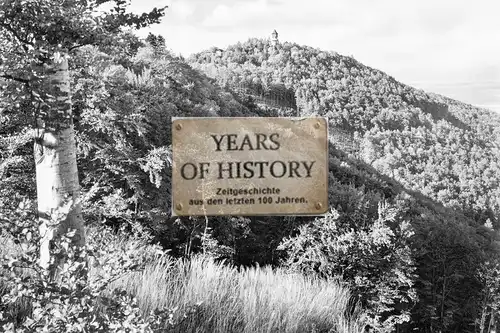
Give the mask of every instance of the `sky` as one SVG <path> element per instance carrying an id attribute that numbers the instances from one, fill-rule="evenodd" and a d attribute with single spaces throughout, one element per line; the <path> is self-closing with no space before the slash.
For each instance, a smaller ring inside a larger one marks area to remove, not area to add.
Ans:
<path id="1" fill-rule="evenodd" d="M 363 64 L 385 72 L 401 82 L 426 91 L 438 93 L 458 100 L 500 112 L 500 0 L 310 0 L 306 1 L 292 0 L 131 0 L 131 10 L 138 12 L 150 10 L 154 7 L 168 6 L 162 22 L 138 33 L 145 36 L 150 31 L 165 37 L 168 48 L 176 54 L 189 55 L 215 46 L 223 48 L 239 41 L 243 42 L 251 38 L 269 38 L 272 31 L 276 28 L 281 42 L 286 41 L 352 56 Z"/>

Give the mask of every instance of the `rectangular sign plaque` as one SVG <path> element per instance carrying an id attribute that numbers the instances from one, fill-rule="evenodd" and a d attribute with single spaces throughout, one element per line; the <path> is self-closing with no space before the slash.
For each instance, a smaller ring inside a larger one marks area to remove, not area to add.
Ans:
<path id="1" fill-rule="evenodd" d="M 248 118 L 173 118 L 172 138 L 173 147 L 172 196 L 172 211 L 174 216 L 225 215 L 321 215 L 328 211 L 328 124 L 326 119 L 317 117 L 309 118 L 264 118 L 250 117 Z"/>

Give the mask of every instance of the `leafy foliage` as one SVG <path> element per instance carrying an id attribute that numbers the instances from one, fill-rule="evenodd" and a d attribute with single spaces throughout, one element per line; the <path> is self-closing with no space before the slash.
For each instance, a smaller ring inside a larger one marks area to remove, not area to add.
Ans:
<path id="1" fill-rule="evenodd" d="M 498 257 L 497 243 L 500 212 L 499 199 L 500 179 L 499 118 L 494 113 L 406 86 L 380 71 L 365 66 L 350 57 L 287 42 L 272 45 L 264 39 L 251 39 L 231 46 L 224 50 L 211 49 L 193 55 L 189 60 L 192 65 L 216 79 L 220 84 L 236 91 L 244 89 L 244 95 L 256 100 L 279 84 L 295 93 L 294 101 L 282 94 L 281 109 L 286 110 L 287 103 L 293 102 L 297 110 L 289 110 L 285 115 L 321 115 L 329 118 L 332 150 L 330 156 L 330 204 L 340 215 L 340 225 L 348 224 L 347 235 L 357 235 L 377 226 L 377 204 L 385 200 L 395 207 L 397 216 L 409 223 L 414 233 L 411 237 L 396 236 L 412 250 L 407 254 L 413 263 L 405 271 L 410 273 L 415 266 L 414 287 L 419 299 L 411 310 L 411 324 L 398 325 L 398 329 L 410 330 L 473 331 L 480 311 L 486 285 L 481 273 L 481 263 Z M 319 270 L 312 264 L 307 264 L 308 255 L 315 255 L 310 260 L 333 270 L 342 268 L 342 262 L 334 261 L 336 251 L 326 245 L 346 236 L 340 231 L 336 234 L 329 223 L 309 223 L 290 238 L 305 246 L 301 253 L 292 241 L 283 242 L 288 266 L 307 271 Z M 384 272 L 384 261 L 379 257 L 371 270 Z M 363 291 L 369 295 L 378 292 L 375 286 L 378 277 L 371 276 L 372 289 Z M 335 234 L 327 241 L 318 235 Z M 362 276 L 363 267 L 354 270 Z"/>
<path id="2" fill-rule="evenodd" d="M 114 224 L 127 223 L 138 221 L 154 231 L 157 241 L 168 242 L 172 239 L 165 234 L 165 221 L 169 219 L 171 199 L 170 195 L 171 139 L 171 118 L 177 116 L 195 116 L 228 115 L 235 110 L 245 111 L 244 107 L 230 94 L 213 85 L 210 79 L 194 70 L 184 62 L 168 53 L 148 46 L 140 48 L 135 56 L 129 59 L 130 68 L 124 67 L 111 57 L 95 48 L 89 47 L 81 49 L 73 64 L 76 68 L 85 68 L 73 77 L 75 90 L 74 101 L 78 147 L 78 155 L 81 172 L 81 183 L 85 192 L 84 205 L 87 218 L 95 221 L 105 219 Z"/>
<path id="3" fill-rule="evenodd" d="M 27 332 L 50 331 L 79 332 L 83 331 L 102 332 L 162 332 L 173 329 L 181 323 L 191 310 L 181 313 L 174 308 L 159 308 L 146 312 L 140 309 L 134 295 L 116 286 L 116 282 L 136 272 L 140 272 L 148 265 L 162 260 L 165 256 L 165 251 L 158 246 L 149 245 L 150 237 L 138 224 L 131 235 L 125 237 L 124 232 L 115 233 L 109 227 L 99 226 L 89 230 L 89 243 L 83 248 L 75 246 L 71 241 L 74 232 L 70 232 L 54 243 L 56 247 L 53 263 L 58 261 L 58 257 L 63 258 L 64 262 L 54 279 L 50 274 L 50 270 L 41 269 L 38 265 L 38 230 L 31 214 L 29 202 L 25 202 L 19 209 L 11 214 L 8 221 L 2 219 L 0 240 L 6 245 L 0 252 L 2 257 L 0 271 L 0 326 L 5 331 Z"/>
<path id="4" fill-rule="evenodd" d="M 338 212 L 333 210 L 327 215 L 299 228 L 299 233 L 295 236 L 284 240 L 280 245 L 279 249 L 286 251 L 288 255 L 283 265 L 294 271 L 326 277 L 339 277 L 349 282 L 363 307 L 368 309 L 367 315 L 370 316 L 370 326 L 382 332 L 392 332 L 396 325 L 409 320 L 409 310 L 416 301 L 414 266 L 408 242 L 413 233 L 409 223 L 401 220 L 397 210 L 385 204 L 380 204 L 377 220 L 361 229 L 353 229 L 346 220 L 341 218 Z"/>

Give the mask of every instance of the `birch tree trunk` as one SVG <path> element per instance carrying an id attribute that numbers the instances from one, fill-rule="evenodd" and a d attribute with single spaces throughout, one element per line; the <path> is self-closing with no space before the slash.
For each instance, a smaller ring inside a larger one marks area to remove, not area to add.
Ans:
<path id="1" fill-rule="evenodd" d="M 67 57 L 56 54 L 54 61 L 43 70 L 46 77 L 41 88 L 50 95 L 49 107 L 43 110 L 37 118 L 37 138 L 35 142 L 34 153 L 36 168 L 37 193 L 41 240 L 40 249 L 40 265 L 47 270 L 52 262 L 56 268 L 59 263 L 52 261 L 51 243 L 70 229 L 76 230 L 73 242 L 78 245 L 84 245 L 85 241 L 84 227 L 79 198 L 79 182 L 76 158 L 76 149 L 71 104 L 70 80 Z"/>

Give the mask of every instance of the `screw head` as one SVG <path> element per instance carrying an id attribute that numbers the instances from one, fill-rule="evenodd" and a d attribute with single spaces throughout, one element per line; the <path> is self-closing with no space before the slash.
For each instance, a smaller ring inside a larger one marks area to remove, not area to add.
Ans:
<path id="1" fill-rule="evenodd" d="M 315 208 L 318 210 L 322 209 L 323 207 L 322 203 L 319 202 L 315 204 Z"/>
<path id="2" fill-rule="evenodd" d="M 177 130 L 181 130 L 182 128 L 182 124 L 178 123 L 178 125 L 177 123 L 175 127 Z"/>
<path id="3" fill-rule="evenodd" d="M 316 129 L 319 129 L 321 126 L 320 122 L 316 122 L 314 126 Z"/>
<path id="4" fill-rule="evenodd" d="M 177 203 L 179 204 L 176 204 L 176 210 L 180 210 L 179 211 L 183 209 L 183 205 L 181 203 Z"/>

